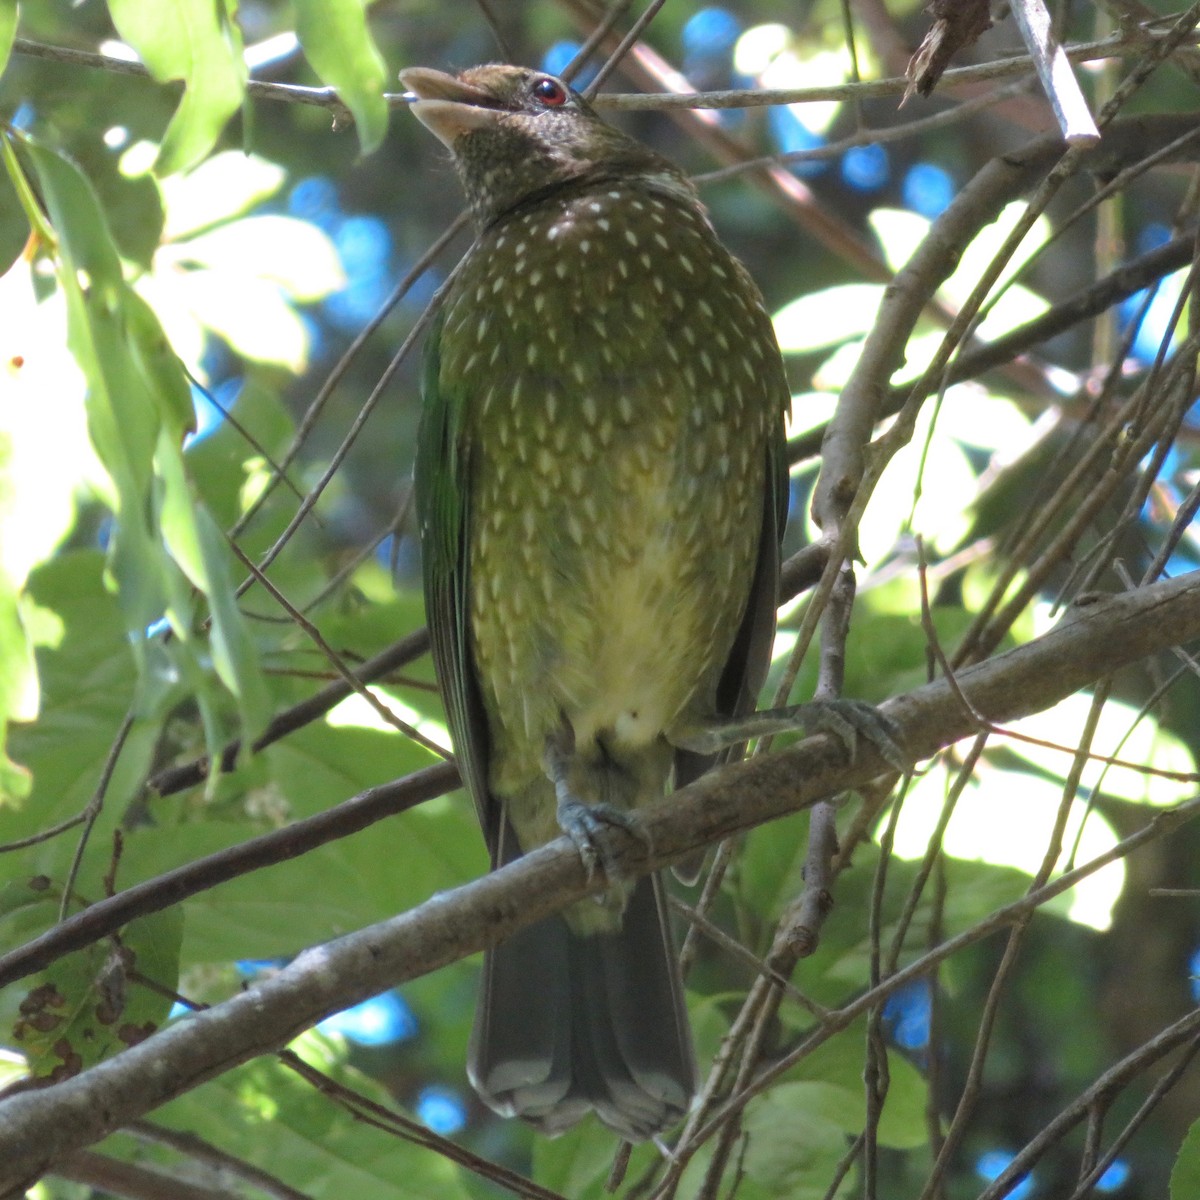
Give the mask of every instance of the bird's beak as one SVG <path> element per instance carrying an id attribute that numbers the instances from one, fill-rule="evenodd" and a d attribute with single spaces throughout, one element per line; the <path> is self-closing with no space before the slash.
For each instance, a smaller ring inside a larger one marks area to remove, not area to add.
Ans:
<path id="1" fill-rule="evenodd" d="M 398 78 L 416 98 L 411 106 L 413 114 L 451 150 L 456 139 L 466 133 L 494 125 L 499 113 L 495 98 L 489 93 L 446 73 L 428 68 L 414 67 L 401 71 Z"/>

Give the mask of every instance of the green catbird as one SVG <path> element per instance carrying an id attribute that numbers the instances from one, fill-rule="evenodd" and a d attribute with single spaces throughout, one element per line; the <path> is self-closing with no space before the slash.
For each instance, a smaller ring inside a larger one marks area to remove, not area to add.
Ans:
<path id="1" fill-rule="evenodd" d="M 784 421 L 790 397 L 771 319 L 749 274 L 719 242 L 691 183 L 675 165 L 606 123 L 561 80 L 534 70 L 490 64 L 453 76 L 421 67 L 402 72 L 417 118 L 448 147 L 476 221 L 477 239 L 454 278 L 427 349 L 416 486 L 432 647 L 460 770 L 477 808 L 495 867 L 567 832 L 590 865 L 602 860 L 605 825 L 637 826 L 632 813 L 706 771 L 727 741 L 705 731 L 753 711 L 773 642 L 786 492 Z M 487 953 L 468 1069 L 473 1085 L 490 1107 L 556 1134 L 593 1110 L 608 1127 L 633 1141 L 652 1137 L 684 1115 L 697 1085 L 694 1054 L 661 881 L 611 879 L 607 892 L 527 928 Z"/>

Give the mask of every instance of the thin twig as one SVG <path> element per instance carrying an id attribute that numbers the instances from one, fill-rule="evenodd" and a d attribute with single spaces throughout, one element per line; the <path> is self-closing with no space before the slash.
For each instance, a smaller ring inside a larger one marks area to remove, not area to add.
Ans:
<path id="1" fill-rule="evenodd" d="M 324 472 L 305 497 L 283 531 L 258 562 L 258 570 L 264 572 L 287 544 L 313 508 L 335 475 L 394 376 L 420 336 L 433 319 L 457 274 L 457 265 L 449 274 L 414 324 L 360 408 L 344 438 L 333 454 Z M 239 596 L 243 595 L 256 577 L 251 576 L 236 590 Z M 328 381 L 319 396 L 328 394 L 330 386 Z M 286 454 L 283 461 L 285 467 L 291 460 Z M 301 436 L 303 425 L 296 435 L 297 444 Z M 406 279 L 415 278 L 415 267 Z M 451 235 L 448 230 L 444 237 L 447 241 Z M 357 337 L 354 345 L 362 344 Z M 368 332 L 365 328 L 360 338 Z"/>
<path id="2" fill-rule="evenodd" d="M 124 1131 L 143 1141 L 168 1147 L 215 1170 L 235 1176 L 276 1200 L 308 1200 L 307 1195 L 288 1185 L 269 1172 L 214 1145 L 194 1134 L 171 1129 L 148 1121 L 134 1121 Z"/>
<path id="3" fill-rule="evenodd" d="M 606 12 L 587 37 L 560 77 L 569 83 L 588 62 L 597 49 L 608 37 L 621 17 L 630 8 L 631 0 L 613 0 Z"/>
<path id="4" fill-rule="evenodd" d="M 231 539 L 229 544 L 233 552 L 257 581 L 314 643 L 346 684 L 366 701 L 382 720 L 436 756 L 448 760 L 453 757 L 450 751 L 422 733 L 400 717 L 371 691 L 346 665 L 339 654 L 330 646 L 316 627 L 275 585 Z"/>
<path id="5" fill-rule="evenodd" d="M 635 22 L 628 32 L 613 51 L 583 92 L 584 97 L 589 100 L 593 98 L 610 74 L 618 67 L 630 50 L 639 40 L 664 4 L 666 0 L 653 0 Z"/>
<path id="6" fill-rule="evenodd" d="M 658 110 L 679 108 L 724 109 L 835 101 L 850 102 L 903 95 L 909 83 L 902 75 L 885 79 L 816 87 L 780 89 L 737 89 L 690 93 L 687 97 L 660 93 L 601 93 L 592 100 L 596 107 L 627 110 Z M 17 38 L 13 44 L 13 54 L 65 64 L 148 78 L 149 74 L 142 63 L 123 58 Z M 334 89 L 249 80 L 246 93 L 256 99 L 324 107 L 349 121 L 350 115 Z M 1146 43 L 1164 40 L 1168 33 L 1142 30 L 1131 34 L 1122 33 L 1103 40 L 1063 47 L 1065 55 L 1073 62 L 1087 62 L 1138 55 Z M 990 63 L 947 70 L 938 85 L 942 91 L 957 86 L 973 86 L 983 82 L 1030 74 L 1034 65 L 1028 55 L 1016 55 Z M 406 107 L 414 98 L 406 93 L 385 93 L 385 99 L 391 107 Z"/>
<path id="7" fill-rule="evenodd" d="M 60 923 L 66 920 L 84 853 L 92 831 L 102 811 L 105 797 L 118 762 L 134 723 L 134 714 L 131 710 L 123 720 L 109 749 L 96 786 L 83 816 L 84 828 L 80 835 L 71 864 L 64 879 L 58 917 Z"/>
<path id="8" fill-rule="evenodd" d="M 1047 1150 L 1061 1142 L 1067 1132 L 1085 1118 L 1099 1098 L 1112 1094 L 1124 1087 L 1134 1078 L 1180 1045 L 1200 1040 L 1200 1008 L 1197 1008 L 1130 1053 L 1097 1079 L 1043 1128 L 1012 1160 L 979 1196 L 976 1200 L 999 1200 L 1008 1195 L 1016 1181 L 1030 1170 Z"/>
<path id="9" fill-rule="evenodd" d="M 305 699 L 277 713 L 251 745 L 250 752 L 256 753 L 324 715 L 356 690 L 354 684 L 340 677 Z M 202 757 L 162 770 L 148 780 L 148 789 L 161 796 L 170 795 L 202 783 L 214 772 L 228 772 L 235 769 L 242 747 L 240 738 L 227 743 L 215 764 Z M 376 681 L 421 657 L 430 647 L 426 628 L 420 628 L 369 659 L 352 673 L 353 679 L 363 685 Z"/>

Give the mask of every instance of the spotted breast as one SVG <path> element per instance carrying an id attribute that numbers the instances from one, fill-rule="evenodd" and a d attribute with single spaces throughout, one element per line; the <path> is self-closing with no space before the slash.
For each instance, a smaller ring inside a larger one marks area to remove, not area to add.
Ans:
<path id="1" fill-rule="evenodd" d="M 580 745 L 622 757 L 645 751 L 671 730 L 713 716 L 717 683 L 746 604 L 760 531 L 767 441 L 779 416 L 760 402 L 763 377 L 779 370 L 769 320 L 743 270 L 720 246 L 700 209 L 676 187 L 604 181 L 518 212 L 487 231 L 466 265 L 445 320 L 442 368 L 472 398 L 464 426 L 471 451 L 470 604 L 474 654 L 493 723 L 491 782 L 497 794 L 512 796 L 545 786 L 540 748 L 565 715 Z M 512 816 L 521 843 L 538 844 L 556 834 L 553 806 L 531 800 Z"/>

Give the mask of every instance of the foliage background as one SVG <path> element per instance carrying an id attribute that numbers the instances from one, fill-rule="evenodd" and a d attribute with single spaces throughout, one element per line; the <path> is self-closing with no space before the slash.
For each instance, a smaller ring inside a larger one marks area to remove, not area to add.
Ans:
<path id="1" fill-rule="evenodd" d="M 468 238 L 460 232 L 341 366 L 341 357 L 460 210 L 445 154 L 416 123 L 378 98 L 404 64 L 463 65 L 504 56 L 560 70 L 599 12 L 576 0 L 506 5 L 494 30 L 487 5 L 400 0 L 226 4 L 113 0 L 70 8 L 42 1 L 0 7 L 0 28 L 21 37 L 0 79 L 7 165 L 0 202 L 0 717 L 9 731 L 0 789 L 0 954 L 85 905 L 439 761 L 393 724 L 447 744 L 427 659 L 403 654 L 367 697 L 354 694 L 221 773 L 176 788 L 189 763 L 262 736 L 272 717 L 420 629 L 419 564 L 407 503 L 418 402 L 418 353 L 390 364 Z M 996 634 L 1001 649 L 1044 633 L 1079 589 L 1122 590 L 1166 547 L 1171 575 L 1197 566 L 1185 508 L 1196 481 L 1190 250 L 1145 288 L 925 406 L 913 441 L 894 458 L 862 520 L 859 593 L 846 650 L 846 693 L 876 702 L 918 684 L 930 669 L 916 533 L 921 535 L 937 638 L 952 651 L 1009 569 L 1030 591 Z M 998 934 L 971 946 L 803 1059 L 747 1110 L 723 1184 L 741 1196 L 977 1196 L 1081 1091 L 1197 1003 L 1197 904 L 1192 887 L 1198 835 L 1187 824 L 1064 895 L 1019 932 L 1011 964 Z M 186 1181 L 225 1195 L 505 1195 L 486 1163 L 502 1163 L 567 1197 L 602 1195 L 616 1146 L 588 1125 L 551 1144 L 482 1110 L 461 1077 L 477 967 L 467 960 L 327 1022 L 292 1048 L 358 1094 L 397 1106 L 478 1156 L 465 1168 L 438 1149 L 362 1123 L 288 1066 L 264 1057 L 207 1082 L 96 1148 L 108 1164 L 153 1166 L 175 1183 L 100 1176 L 98 1159 L 67 1160 L 34 1188 L 37 1196 L 180 1194 Z M 791 552 L 821 542 L 808 512 L 818 470 L 807 434 L 827 420 L 875 320 L 884 281 L 903 266 L 952 196 L 987 162 L 1053 125 L 1037 87 L 1000 79 L 897 104 L 897 95 L 726 112 L 716 125 L 737 159 L 849 143 L 772 180 L 746 170 L 703 185 L 719 232 L 752 269 L 774 311 L 796 391 Z M 1019 728 L 1059 747 L 1089 746 L 1135 765 L 1107 771 L 1057 750 L 995 737 L 956 797 L 965 743 L 933 762 L 889 810 L 869 791 L 841 808 L 843 841 L 865 834 L 834 886 L 836 907 L 792 981 L 812 1003 L 836 1009 L 875 979 L 949 794 L 959 805 L 895 956 L 901 966 L 1027 890 L 1062 814 L 1083 862 L 1195 793 L 1196 679 L 1164 655 L 1096 690 L 1099 730 L 1087 729 L 1093 696 L 1077 697 Z M 310 946 L 401 912 L 484 871 L 482 842 L 458 794 L 199 893 L 0 992 L 11 1076 L 74 1073 L 168 1020 L 172 999 L 215 1004 Z M 929 24 L 916 4 L 743 1 L 721 9 L 665 3 L 641 42 L 699 87 L 810 87 L 852 79 L 847 22 L 862 79 L 896 76 Z M 1195 234 L 1194 175 L 1178 160 L 1134 178 L 1073 222 L 1104 176 L 1072 179 L 1023 243 L 981 337 L 996 339 L 1174 236 Z M 1200 1081 L 1170 1057 L 1104 1095 L 1083 1127 L 1056 1140 L 1009 1196 L 1195 1196 Z M 739 838 L 709 916 L 759 959 L 802 886 L 807 814 L 798 814 Z M 710 1062 L 751 990 L 753 971 L 726 946 L 701 938 L 689 982 L 702 1063 Z M 721 165 L 701 121 L 638 110 L 614 118 L 698 173 Z M 1169 114 L 1197 107 L 1190 50 L 1152 74 L 1126 111 Z M 979 235 L 937 297 L 943 313 L 961 306 L 1022 209 L 1014 204 Z M 1162 409 L 1172 386 L 1189 400 L 1151 442 L 1163 452 L 1115 465 L 1142 417 L 1106 425 L 1131 397 Z M 330 108 L 242 94 L 247 62 L 252 79 L 339 89 L 356 122 L 332 128 Z M 1072 40 L 1097 39 L 1160 10 L 1074 5 L 1057 15 Z M 785 997 L 753 1056 L 771 1062 L 815 1026 L 813 1012 Z M 48 59 L 37 45 L 121 54 L 132 43 L 157 79 Z M 1132 35 L 1124 55 L 1078 72 L 1097 111 L 1140 52 Z M 945 323 L 932 304 L 906 345 L 910 380 L 931 357 Z M 1020 46 L 1010 18 L 962 56 L 986 63 Z M 652 91 L 658 59 L 643 53 L 606 87 Z M 1054 543 L 1091 492 L 1105 499 L 1070 544 Z M 781 674 L 804 611 L 790 603 L 778 647 Z M 702 1192 L 711 1146 L 689 1165 L 678 1194 Z M 342 461 L 334 457 L 381 379 L 377 404 Z M 1078 1182 L 1132 1120 L 1091 1193 Z M 222 531 L 271 578 L 233 597 L 249 570 Z M 626 1194 L 656 1160 L 644 1146 L 628 1166 Z M 930 1171 L 948 1129 L 958 1138 L 938 1183 Z M 332 462 L 337 463 L 306 520 L 289 526 Z M 794 690 L 812 693 L 815 649 Z"/>

